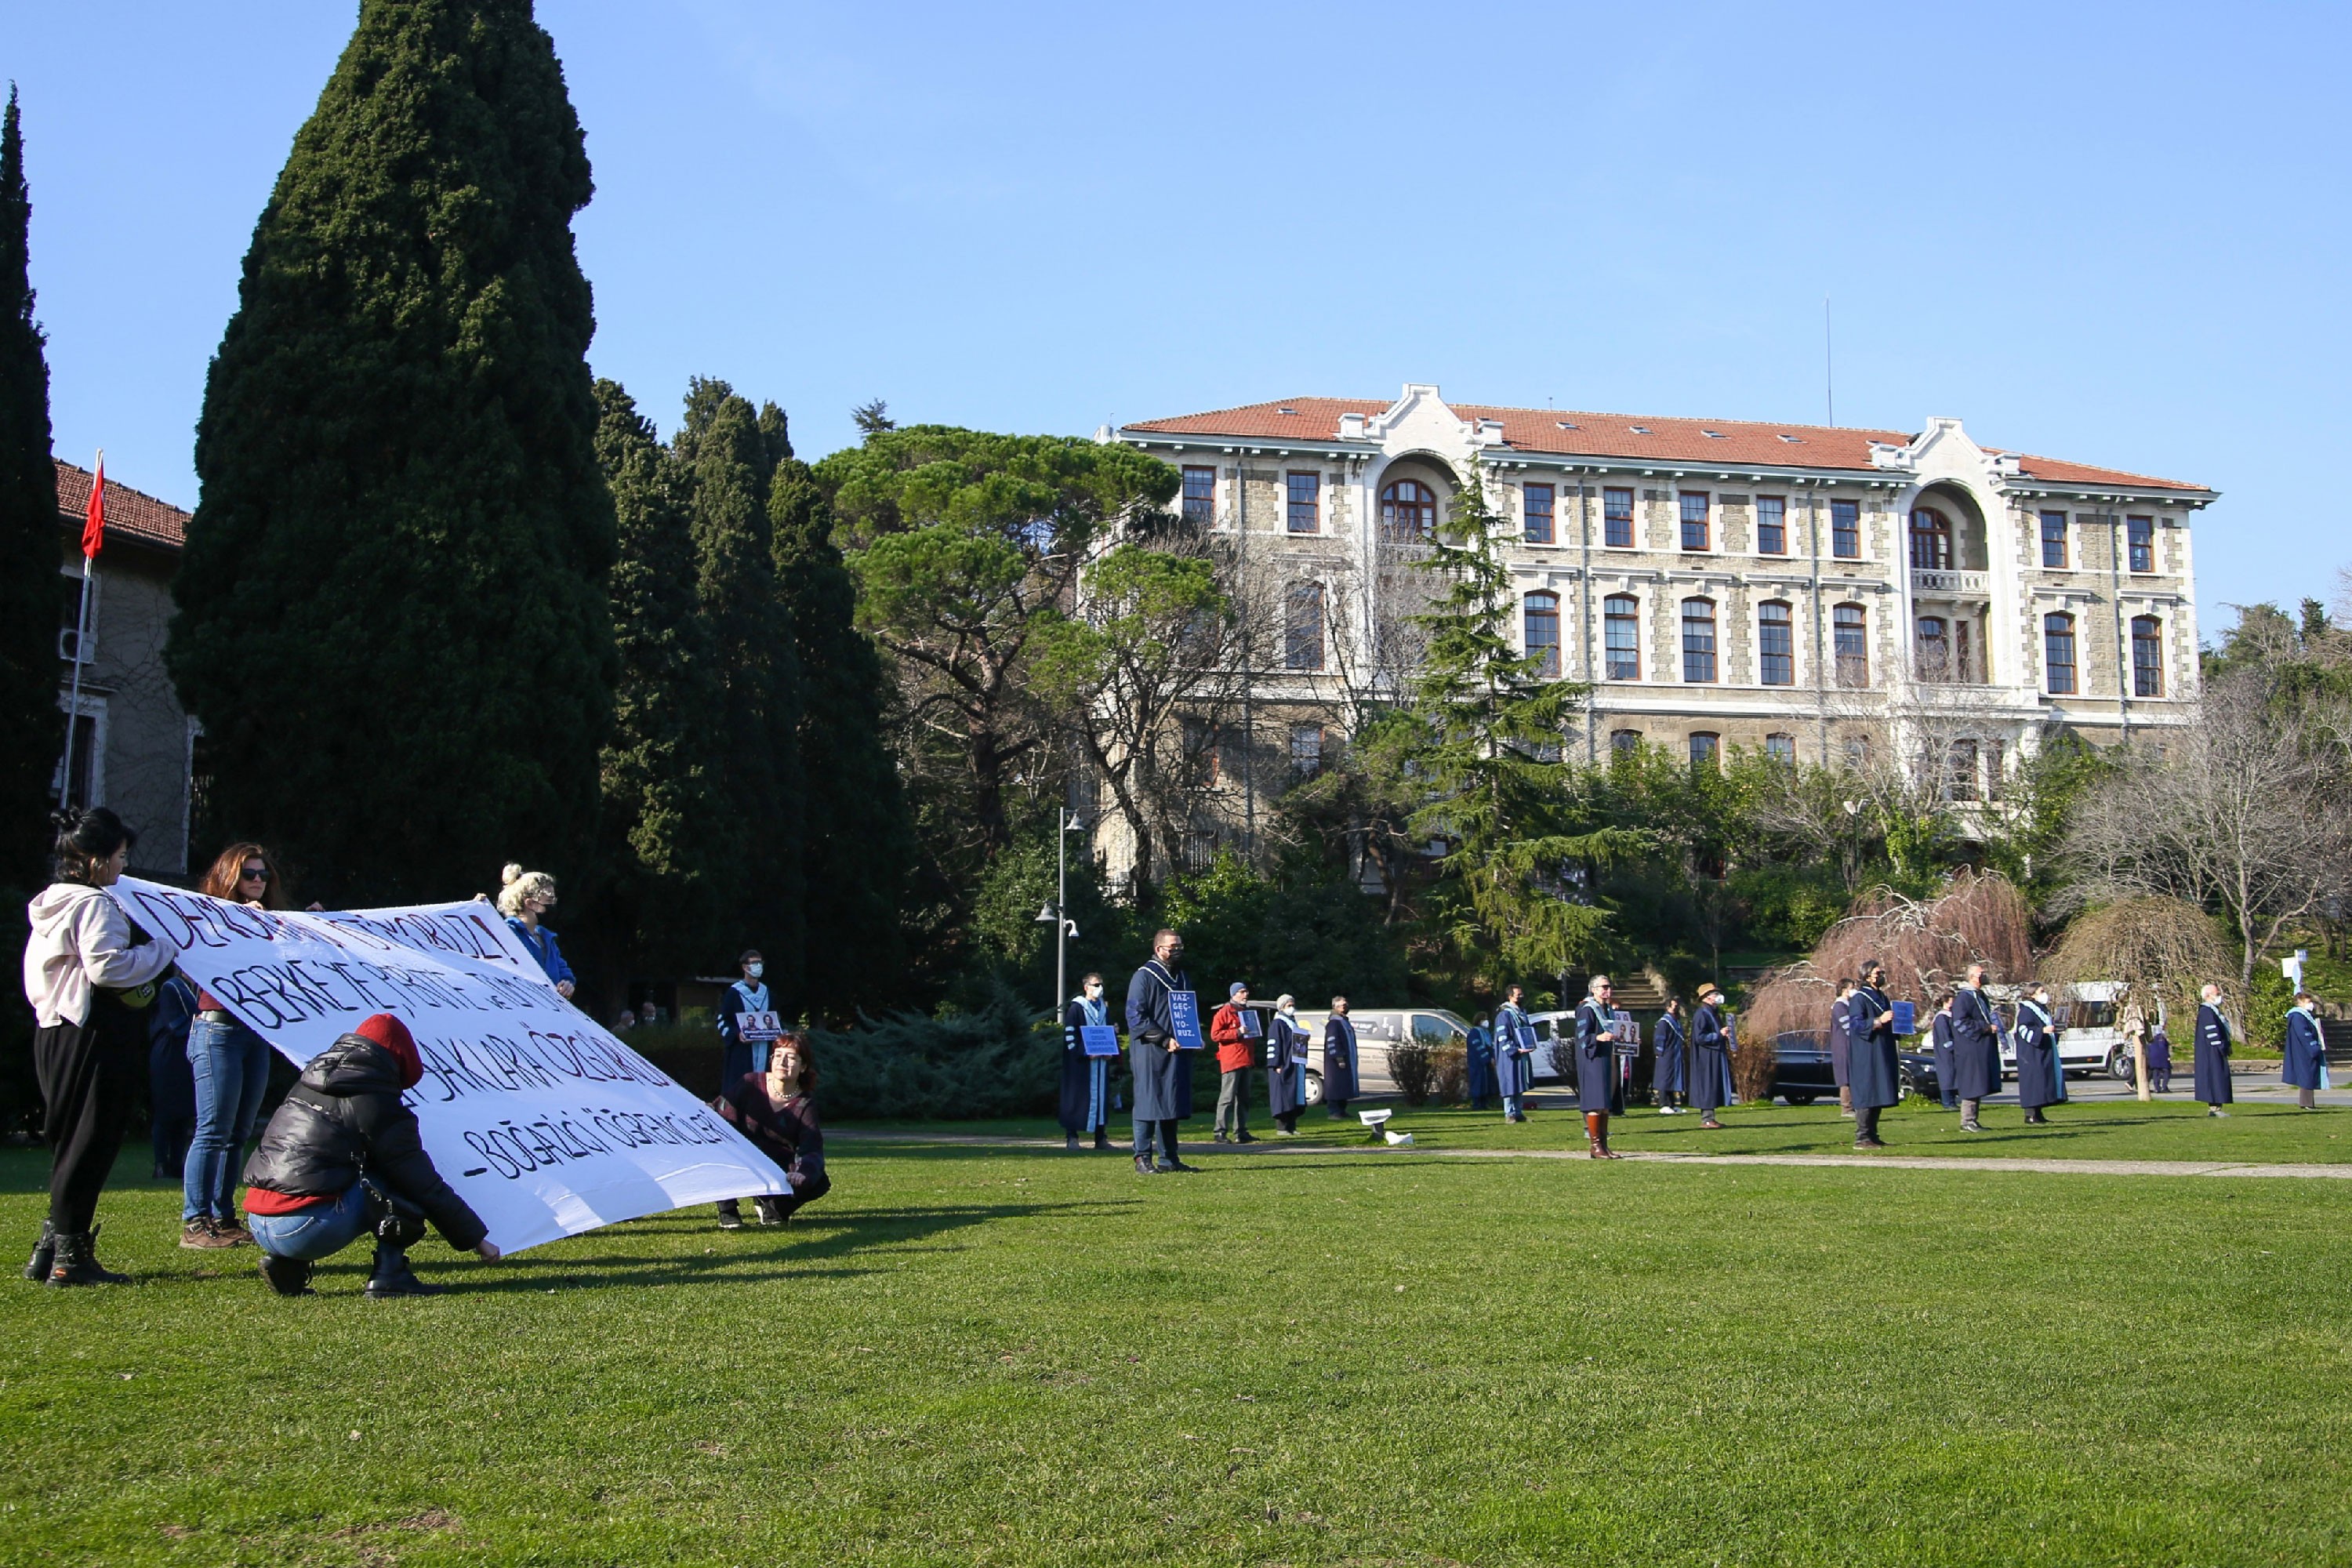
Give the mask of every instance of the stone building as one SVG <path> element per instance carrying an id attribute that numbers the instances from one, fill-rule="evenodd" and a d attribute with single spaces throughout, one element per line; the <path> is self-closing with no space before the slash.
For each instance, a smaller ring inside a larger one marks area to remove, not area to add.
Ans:
<path id="1" fill-rule="evenodd" d="M 1223 819 L 1247 818 L 1347 731 L 1351 707 L 1397 690 L 1413 664 L 1408 617 L 1430 586 L 1410 563 L 1418 543 L 1445 527 L 1454 499 L 1475 462 L 1512 532 L 1507 556 L 1519 596 L 1518 636 L 1562 676 L 1592 685 L 1583 753 L 1650 742 L 1706 759 L 1733 746 L 1834 764 L 1878 745 L 1933 752 L 1958 799 L 1999 793 L 2003 772 L 2054 724 L 2104 744 L 2184 721 L 2199 680 L 2189 521 L 2217 495 L 2204 487 L 1983 447 L 1949 417 L 1912 432 L 1447 405 L 1434 385 L 1408 385 L 1393 403 L 1307 397 L 1132 424 L 1108 432 L 1180 469 L 1183 509 L 1228 544 L 1269 624 L 1251 672 L 1252 711 L 1242 768 L 1218 770 Z"/>
<path id="2" fill-rule="evenodd" d="M 106 485 L 104 541 L 93 564 L 87 641 L 77 647 L 82 534 L 93 475 L 74 465 L 58 460 L 60 610 L 58 645 L 59 710 L 76 715 L 70 732 L 72 800 L 112 807 L 138 835 L 130 867 L 135 875 L 175 880 L 187 876 L 193 808 L 192 771 L 198 734 L 163 666 L 163 647 L 173 607 L 172 584 L 185 542 L 188 513 L 110 479 Z M 62 786 L 67 773 L 61 756 L 52 789 Z M 81 663 L 78 709 L 74 680 L 77 654 Z"/>

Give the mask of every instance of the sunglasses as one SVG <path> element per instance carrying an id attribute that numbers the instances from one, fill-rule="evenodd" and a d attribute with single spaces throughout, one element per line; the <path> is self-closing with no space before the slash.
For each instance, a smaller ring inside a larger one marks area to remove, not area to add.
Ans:
<path id="1" fill-rule="evenodd" d="M 271 872 L 266 868 L 248 868 L 243 869 L 240 876 L 240 880 L 258 880 L 266 882 L 271 880 Z"/>

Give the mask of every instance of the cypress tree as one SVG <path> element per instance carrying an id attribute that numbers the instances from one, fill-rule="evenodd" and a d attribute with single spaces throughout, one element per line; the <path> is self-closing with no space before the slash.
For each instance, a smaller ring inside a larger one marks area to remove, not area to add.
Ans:
<path id="1" fill-rule="evenodd" d="M 16 95 L 13 85 L 0 127 L 0 731 L 9 741 L 0 751 L 0 903 L 14 920 L 44 877 L 48 837 L 45 828 L 52 774 L 62 743 L 56 638 L 59 619 L 59 527 L 43 334 L 34 319 L 34 293 L 29 281 L 29 203 Z"/>
<path id="2" fill-rule="evenodd" d="M 806 968 L 811 1009 L 835 1020 L 904 1002 L 907 967 L 898 911 L 917 854 L 911 815 L 884 732 L 885 682 L 878 653 L 855 625 L 856 588 L 832 538 L 832 515 L 813 470 L 786 448 L 773 478 L 769 508 L 777 584 L 793 617 L 804 694 L 799 752 L 805 760 L 805 881 L 824 912 L 807 927 Z"/>
<path id="3" fill-rule="evenodd" d="M 484 882 L 505 858 L 569 871 L 591 844 L 614 668 L 605 582 L 613 553 L 613 510 L 593 447 L 598 415 L 584 356 L 594 321 L 568 223 L 593 194 L 583 137 L 551 44 L 524 0 L 363 0 L 354 34 L 278 178 L 247 254 L 238 303 L 209 375 L 195 450 L 201 494 L 182 572 L 168 658 L 180 689 L 214 739 L 220 820 L 308 865 L 316 882 L 352 902 L 444 895 Z"/>

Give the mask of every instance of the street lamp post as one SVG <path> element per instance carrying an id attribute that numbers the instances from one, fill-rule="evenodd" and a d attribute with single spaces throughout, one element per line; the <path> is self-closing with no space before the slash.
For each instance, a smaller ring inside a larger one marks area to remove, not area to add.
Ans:
<path id="1" fill-rule="evenodd" d="M 1082 819 L 1064 807 L 1057 807 L 1057 877 L 1055 900 L 1042 909 L 1034 920 L 1041 923 L 1054 923 L 1056 927 L 1056 972 L 1054 1007 L 1058 1011 L 1067 1000 L 1066 972 L 1066 939 L 1079 935 L 1074 922 L 1066 915 L 1066 834 L 1083 830 Z"/>

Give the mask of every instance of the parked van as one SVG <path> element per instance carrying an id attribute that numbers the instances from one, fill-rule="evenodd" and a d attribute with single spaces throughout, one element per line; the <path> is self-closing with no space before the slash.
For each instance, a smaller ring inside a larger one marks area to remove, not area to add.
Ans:
<path id="1" fill-rule="evenodd" d="M 2116 983 L 2090 982 L 2070 987 L 2072 998 L 2053 1004 L 2053 1022 L 2059 1029 L 2059 1052 L 2063 1070 L 2079 1077 L 2104 1071 L 2109 1077 L 2128 1081 L 2133 1065 L 2130 1043 L 2118 1028 L 2116 998 L 2120 988 Z M 2024 993 L 2018 987 L 1987 987 L 1996 997 L 1996 1015 L 2001 1024 L 2000 1058 L 2004 1077 L 2014 1079 L 2016 1065 L 2013 1029 L 2017 997 Z"/>
<path id="2" fill-rule="evenodd" d="M 1440 1008 L 1381 1009 L 1351 1007 L 1348 1017 L 1355 1026 L 1358 1046 L 1356 1068 L 1359 1097 L 1396 1094 L 1399 1090 L 1389 1063 L 1389 1051 L 1395 1046 L 1413 1039 L 1434 1047 L 1459 1046 L 1466 1048 L 1470 1025 L 1451 1011 Z M 1322 1102 L 1321 1048 L 1328 1011 L 1299 1009 L 1297 1022 L 1310 1037 L 1306 1099 L 1309 1105 Z"/>

